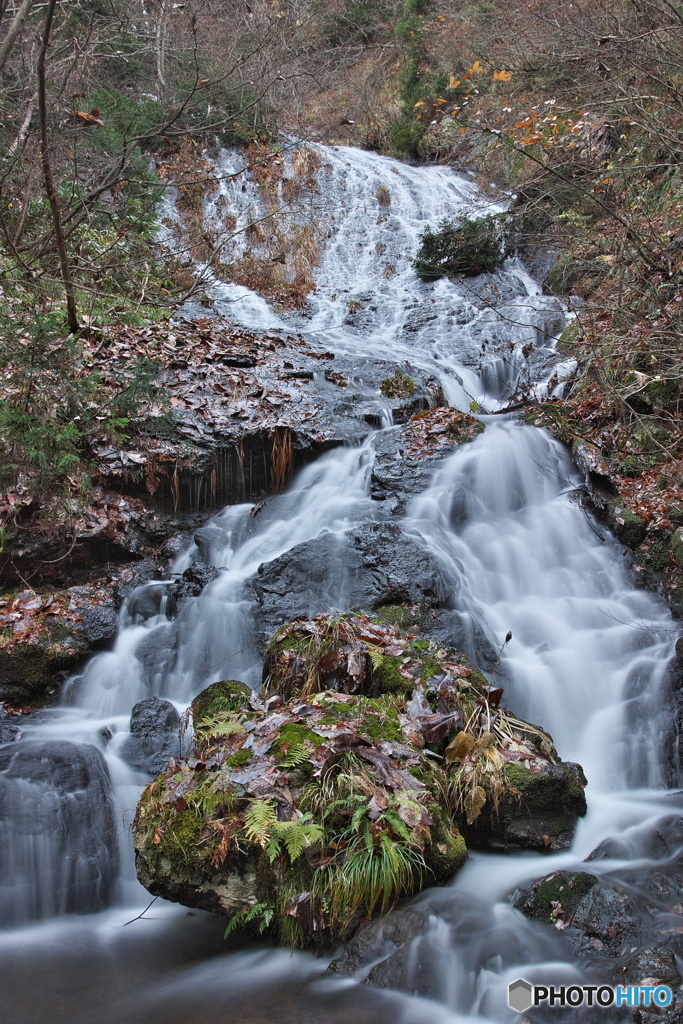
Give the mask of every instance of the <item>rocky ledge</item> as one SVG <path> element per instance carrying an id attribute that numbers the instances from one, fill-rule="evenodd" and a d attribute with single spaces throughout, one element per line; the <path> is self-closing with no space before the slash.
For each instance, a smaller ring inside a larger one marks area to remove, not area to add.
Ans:
<path id="1" fill-rule="evenodd" d="M 445 649 L 385 621 L 358 614 L 322 615 L 284 625 L 266 650 L 262 696 L 235 681 L 214 682 L 192 702 L 195 749 L 190 757 L 177 759 L 142 793 L 135 824 L 136 863 L 140 881 L 155 895 L 228 916 L 232 927 L 247 926 L 301 947 L 347 938 L 360 922 L 391 908 L 399 897 L 448 880 L 467 858 L 467 844 L 522 846 L 539 850 L 561 848 L 570 841 L 578 816 L 586 812 L 581 768 L 560 762 L 550 737 L 501 707 L 501 693 L 457 651 Z"/>

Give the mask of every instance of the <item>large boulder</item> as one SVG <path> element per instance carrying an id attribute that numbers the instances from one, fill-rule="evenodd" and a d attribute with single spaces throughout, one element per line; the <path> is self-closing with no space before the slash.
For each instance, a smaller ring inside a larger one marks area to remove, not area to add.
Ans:
<path id="1" fill-rule="evenodd" d="M 428 608 L 446 608 L 451 600 L 451 590 L 435 558 L 393 522 L 369 523 L 341 535 L 327 533 L 295 547 L 274 561 L 262 564 L 248 586 L 256 602 L 257 623 L 262 635 L 268 638 L 284 622 L 323 611 L 330 607 L 330 580 L 334 579 L 335 594 L 343 593 L 344 607 L 371 611 L 386 605 L 408 604 Z"/>
<path id="2" fill-rule="evenodd" d="M 518 803 L 518 789 L 509 784 L 505 768 L 519 765 L 529 778 L 559 762 L 549 737 L 498 708 L 501 694 L 455 650 L 444 650 L 386 623 L 358 613 L 335 617 L 324 615 L 283 626 L 268 648 L 262 698 L 232 680 L 213 684 L 193 702 L 195 749 L 193 757 L 173 760 L 166 771 L 142 795 L 136 821 L 136 861 L 140 880 L 153 894 L 230 916 L 232 924 L 273 929 L 283 940 L 302 946 L 346 937 L 360 921 L 390 908 L 399 897 L 418 891 L 424 884 L 445 883 L 466 858 L 463 829 L 473 827 L 485 807 L 502 812 Z"/>
<path id="3" fill-rule="evenodd" d="M 118 873 L 118 832 L 111 800 L 109 775 L 105 760 L 95 746 L 61 741 L 24 741 L 0 746 L 0 921 L 7 926 L 66 913 L 98 912 L 110 903 Z"/>

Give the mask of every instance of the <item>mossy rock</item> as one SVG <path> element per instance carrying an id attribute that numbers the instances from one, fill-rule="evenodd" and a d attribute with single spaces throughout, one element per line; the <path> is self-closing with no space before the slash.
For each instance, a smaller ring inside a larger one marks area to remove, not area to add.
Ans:
<path id="1" fill-rule="evenodd" d="M 223 712 L 230 712 L 248 702 L 252 692 L 248 686 L 240 681 L 230 680 L 225 680 L 212 683 L 198 694 L 192 702 L 192 716 L 195 727 Z"/>
<path id="2" fill-rule="evenodd" d="M 611 530 L 622 543 L 630 547 L 635 547 L 644 541 L 647 531 L 647 523 L 645 519 L 630 509 L 623 499 L 617 498 L 608 498 L 605 504 L 605 521 Z"/>
<path id="3" fill-rule="evenodd" d="M 515 907 L 528 917 L 554 923 L 560 916 L 568 924 L 582 898 L 598 881 L 597 877 L 586 872 L 578 872 L 556 871 L 535 882 L 530 890 L 524 893 L 515 903 Z"/>
<path id="4" fill-rule="evenodd" d="M 196 757 L 175 764 L 143 792 L 134 824 L 138 876 L 152 894 L 229 916 L 233 923 L 271 931 L 281 940 L 301 947 L 333 942 L 348 936 L 360 921 L 429 884 L 447 882 L 466 859 L 467 850 L 445 804 L 439 768 L 413 733 L 403 731 L 399 711 L 391 698 L 340 695 L 330 691 L 304 700 L 269 702 L 270 712 L 245 702 L 211 721 L 210 730 L 196 732 Z"/>
<path id="5" fill-rule="evenodd" d="M 56 694 L 62 673 L 71 673 L 77 670 L 91 651 L 90 646 L 86 640 L 65 630 L 58 635 L 50 630 L 45 630 L 38 643 L 14 643 L 10 646 L 0 647 L 0 700 L 19 705 L 30 704 L 34 705 L 46 703 Z"/>
<path id="6" fill-rule="evenodd" d="M 485 845 L 520 837 L 525 827 L 536 847 L 539 822 L 552 803 L 560 832 L 569 833 L 574 822 L 567 779 L 582 796 L 580 768 L 559 765 L 551 740 L 536 727 L 512 718 L 499 704 L 501 695 L 454 650 L 440 650 L 435 643 L 363 615 L 323 616 L 288 624 L 273 637 L 265 702 L 235 682 L 212 684 L 198 707 L 193 757 L 176 761 L 142 793 L 134 829 L 139 878 L 154 894 L 228 915 L 231 925 L 271 931 L 279 940 L 302 947 L 344 940 L 359 923 L 427 885 L 447 882 L 466 858 L 466 830 Z M 358 679 L 338 667 L 362 652 L 369 658 L 368 692 L 356 686 Z M 320 689 L 321 677 L 335 664 L 337 689 Z M 289 674 L 291 655 L 302 662 L 298 682 Z M 477 808 L 469 800 L 474 787 L 480 795 Z"/>

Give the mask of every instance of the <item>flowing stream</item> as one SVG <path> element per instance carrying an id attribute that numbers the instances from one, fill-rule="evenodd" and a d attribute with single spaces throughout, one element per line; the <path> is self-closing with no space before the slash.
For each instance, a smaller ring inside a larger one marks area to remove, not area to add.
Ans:
<path id="1" fill-rule="evenodd" d="M 48 1018 L 57 1024 L 234 1022 L 501 1022 L 519 1019 L 507 1006 L 507 983 L 515 978 L 564 980 L 582 975 L 557 929 L 528 920 L 511 905 L 510 896 L 520 884 L 557 868 L 576 867 L 604 840 L 619 839 L 619 855 L 591 862 L 594 874 L 674 860 L 678 850 L 656 851 L 652 842 L 682 810 L 678 795 L 666 789 L 661 714 L 665 670 L 677 632 L 660 600 L 631 585 L 622 547 L 590 522 L 577 497 L 580 481 L 561 446 L 544 433 L 498 411 L 521 384 L 543 394 L 560 388 L 574 366 L 553 352 L 568 315 L 557 300 L 545 296 L 517 259 L 484 280 L 422 284 L 410 265 L 423 227 L 465 212 L 479 216 L 490 210 L 469 180 L 444 167 L 415 168 L 372 154 L 344 148 L 321 148 L 317 183 L 290 212 L 292 226 L 314 217 L 328 226 L 316 283 L 305 313 L 278 314 L 249 289 L 211 282 L 219 310 L 253 328 L 300 330 L 334 352 L 362 361 L 370 355 L 437 373 L 449 402 L 465 409 L 477 401 L 486 430 L 440 463 L 427 489 L 410 501 L 401 526 L 438 559 L 452 587 L 462 643 L 483 633 L 497 650 L 512 631 L 501 665 L 507 702 L 515 712 L 551 732 L 562 759 L 580 762 L 588 779 L 588 815 L 580 821 L 572 850 L 550 856 L 475 854 L 451 885 L 419 897 L 430 910 L 429 927 L 413 944 L 399 991 L 373 989 L 326 973 L 326 961 L 281 950 L 225 948 L 218 919 L 159 901 L 138 921 L 150 898 L 135 879 L 129 833 L 137 795 L 147 779 L 123 760 L 132 705 L 154 693 L 184 710 L 194 694 L 214 679 L 237 678 L 258 686 L 261 668 L 244 584 L 264 564 L 326 531 L 339 536 L 339 569 L 311 591 L 311 611 L 345 608 L 344 534 L 379 515 L 369 490 L 378 432 L 360 447 L 332 450 L 300 473 L 286 494 L 270 500 L 257 517 L 249 504 L 225 508 L 173 567 L 180 572 L 201 556 L 221 569 L 220 577 L 171 618 L 164 600 L 165 582 L 148 584 L 126 601 L 114 650 L 98 655 L 67 687 L 63 707 L 43 713 L 15 744 L 0 746 L 0 979 L 5 1024 L 23 1024 Z M 208 210 L 218 225 L 226 206 L 242 224 L 262 209 L 257 185 L 232 176 L 242 158 L 229 152 L 216 164 L 224 179 Z M 107 811 L 105 757 L 113 787 L 115 813 Z M 77 833 L 81 859 L 66 856 Z M 554 1010 L 547 1019 L 570 1020 Z"/>

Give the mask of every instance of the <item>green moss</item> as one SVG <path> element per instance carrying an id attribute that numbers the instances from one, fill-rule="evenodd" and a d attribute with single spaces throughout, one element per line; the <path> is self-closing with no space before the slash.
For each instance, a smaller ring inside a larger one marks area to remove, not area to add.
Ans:
<path id="1" fill-rule="evenodd" d="M 382 693 L 404 696 L 411 694 L 415 686 L 415 680 L 406 678 L 398 671 L 403 659 L 384 654 L 380 668 L 374 670 L 374 676 Z"/>
<path id="2" fill-rule="evenodd" d="M 226 759 L 224 764 L 232 768 L 242 767 L 249 763 L 252 758 L 252 751 L 246 748 L 241 748 Z"/>
<path id="3" fill-rule="evenodd" d="M 397 742 L 403 742 L 403 734 L 400 723 L 398 712 L 395 707 L 389 706 L 380 699 L 370 699 L 363 701 L 363 711 L 374 712 L 367 714 L 362 723 L 362 731 L 371 739 L 379 738 Z"/>
<path id="4" fill-rule="evenodd" d="M 248 703 L 252 691 L 246 684 L 233 680 L 225 680 L 212 683 L 198 694 L 192 702 L 192 713 L 195 727 L 223 712 L 232 712 Z"/>
<path id="5" fill-rule="evenodd" d="M 529 786 L 533 784 L 535 777 L 530 771 L 519 764 L 511 763 L 507 763 L 504 769 L 508 783 L 522 794 Z"/>
<path id="6" fill-rule="evenodd" d="M 384 605 L 377 609 L 379 621 L 384 621 L 396 626 L 402 630 L 408 630 L 413 627 L 418 626 L 424 621 L 425 611 L 421 608 L 416 609 L 399 605 Z"/>
<path id="7" fill-rule="evenodd" d="M 414 380 L 397 368 L 392 377 L 384 379 L 381 383 L 380 390 L 384 396 L 390 398 L 403 398 L 415 395 L 416 387 Z"/>
<path id="8" fill-rule="evenodd" d="M 567 355 L 573 354 L 576 342 L 579 336 L 579 321 L 575 319 L 564 329 L 557 343 L 556 348 L 558 352 Z"/>
<path id="9" fill-rule="evenodd" d="M 325 740 L 312 730 L 298 723 L 287 723 L 281 729 L 278 738 L 273 744 L 272 751 L 277 751 L 294 746 L 302 746 L 304 741 L 308 741 L 315 746 L 320 746 Z"/>
<path id="10" fill-rule="evenodd" d="M 427 640 L 419 640 L 413 642 L 411 646 L 416 650 L 421 651 L 428 650 L 430 646 L 430 642 Z"/>
<path id="11" fill-rule="evenodd" d="M 469 677 L 469 681 L 471 685 L 477 688 L 485 688 L 489 686 L 489 681 L 482 671 L 478 669 L 473 669 Z"/>
<path id="12" fill-rule="evenodd" d="M 614 498 L 609 500 L 608 507 L 608 524 L 614 533 L 621 542 L 631 547 L 639 545 L 645 537 L 647 530 L 647 523 L 641 516 L 631 511 L 622 499 Z"/>
<path id="13" fill-rule="evenodd" d="M 565 910 L 565 914 L 573 912 L 583 896 L 597 883 L 595 877 L 585 872 L 570 874 L 566 872 L 559 872 L 536 884 L 528 904 L 531 916 L 541 919 L 553 920 L 553 904 L 560 903 Z"/>
<path id="14" fill-rule="evenodd" d="M 447 884 L 451 879 L 453 875 L 465 862 L 468 856 L 466 843 L 460 832 L 455 828 L 443 808 L 433 802 L 427 808 L 433 820 L 430 843 L 429 856 L 430 867 L 433 873 L 433 883 L 439 885 Z"/>

